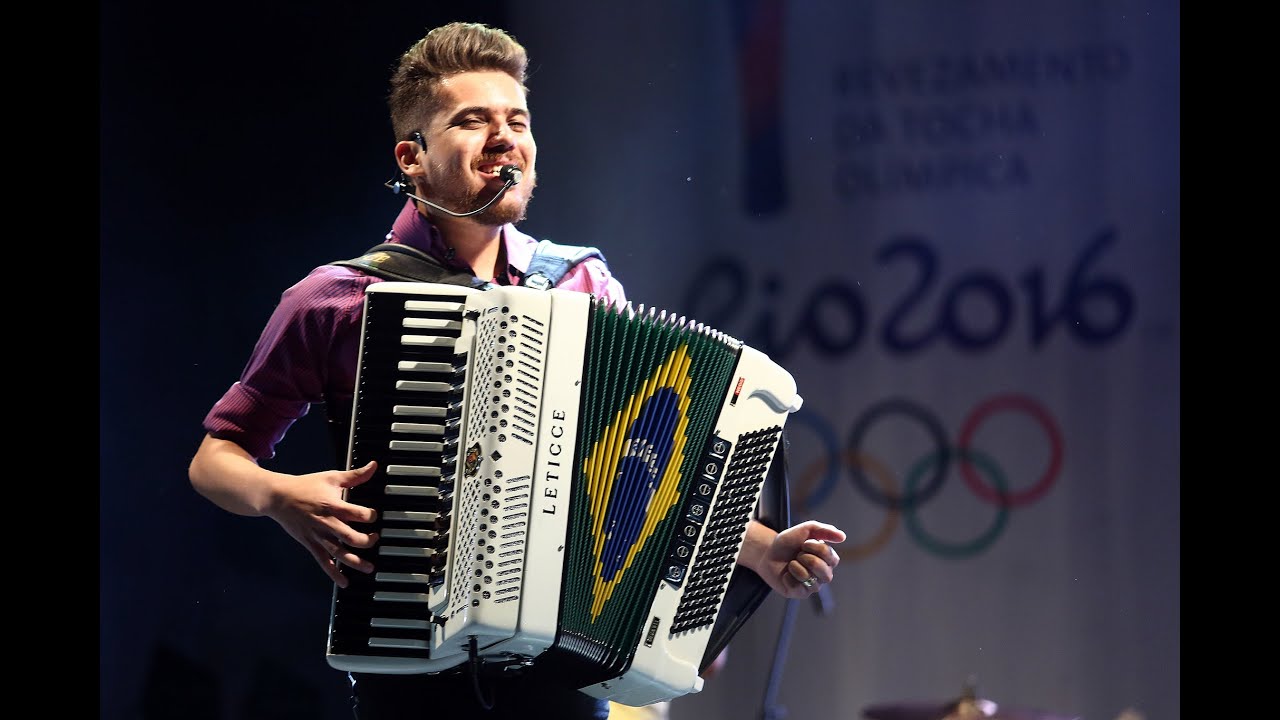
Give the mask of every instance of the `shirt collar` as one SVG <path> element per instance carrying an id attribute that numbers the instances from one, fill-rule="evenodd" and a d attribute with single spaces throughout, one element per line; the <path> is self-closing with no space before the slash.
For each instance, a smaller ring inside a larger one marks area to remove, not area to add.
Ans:
<path id="1" fill-rule="evenodd" d="M 406 244 L 424 252 L 439 260 L 448 267 L 461 270 L 470 270 L 467 266 L 454 258 L 451 250 L 444 241 L 438 229 L 418 211 L 413 199 L 407 199 L 386 237 L 386 241 Z M 508 223 L 502 227 L 502 237 L 506 250 L 507 267 L 506 272 L 511 284 L 518 284 L 527 269 L 537 241 L 515 228 L 513 224 Z"/>

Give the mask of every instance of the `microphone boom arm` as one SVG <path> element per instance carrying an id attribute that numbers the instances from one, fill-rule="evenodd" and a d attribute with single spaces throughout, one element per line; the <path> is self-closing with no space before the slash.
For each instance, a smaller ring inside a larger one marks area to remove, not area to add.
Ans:
<path id="1" fill-rule="evenodd" d="M 383 184 L 397 194 L 402 192 L 413 199 L 439 211 L 454 217 L 463 218 L 478 214 L 487 209 L 506 193 L 509 188 L 519 183 L 522 179 L 522 171 L 516 165 L 505 165 L 500 169 L 498 174 L 505 182 L 504 186 L 486 203 L 478 209 L 464 213 L 457 213 L 416 195 L 408 191 L 408 183 L 403 179 L 394 179 Z"/>

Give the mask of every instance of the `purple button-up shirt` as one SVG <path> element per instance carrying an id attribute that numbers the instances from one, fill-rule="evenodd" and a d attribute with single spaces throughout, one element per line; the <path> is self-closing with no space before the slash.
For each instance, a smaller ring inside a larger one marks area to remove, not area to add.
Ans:
<path id="1" fill-rule="evenodd" d="M 271 458 L 289 427 L 308 412 L 312 403 L 331 402 L 348 409 L 353 399 L 365 288 L 383 280 L 343 266 L 322 265 L 285 291 L 267 323 L 241 375 L 207 414 L 202 427 L 213 437 L 234 441 L 258 460 Z M 416 210 L 412 200 L 407 200 L 386 240 L 407 244 L 430 254 L 451 267 L 469 272 L 468 267 L 453 260 L 437 229 Z M 610 303 L 626 303 L 624 290 L 603 261 L 593 257 L 570 269 L 556 287 L 589 293 Z M 501 228 L 508 267 L 498 269 L 492 283 L 503 285 L 519 284 L 538 242 L 509 224 Z"/>

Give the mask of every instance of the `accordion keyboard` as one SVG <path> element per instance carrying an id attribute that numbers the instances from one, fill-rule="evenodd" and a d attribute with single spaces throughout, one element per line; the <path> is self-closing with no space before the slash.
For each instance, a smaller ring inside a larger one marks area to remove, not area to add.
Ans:
<path id="1" fill-rule="evenodd" d="M 449 547 L 467 369 L 465 346 L 460 344 L 465 297 L 373 303 L 367 307 L 353 415 L 349 467 L 358 467 L 373 459 L 380 467 L 366 484 L 347 490 L 347 501 L 380 509 L 375 523 L 364 529 L 381 535 L 374 549 L 360 552 L 375 564 L 375 574 L 347 571 L 348 588 L 335 588 L 330 629 L 330 663 L 341 669 L 375 672 L 424 672 L 444 669 L 465 659 L 433 660 L 433 638 L 447 599 L 450 566 Z M 395 332 L 367 332 L 370 327 L 398 325 Z"/>
<path id="2" fill-rule="evenodd" d="M 462 663 L 479 650 L 482 662 L 499 665 L 536 655 L 554 640 L 567 508 L 557 498 L 559 483 L 567 483 L 573 441 L 566 431 L 576 417 L 576 384 L 580 379 L 582 351 L 573 341 L 553 349 L 548 341 L 552 295 L 544 293 L 525 295 L 520 303 L 504 304 L 502 293 L 422 283 L 380 283 L 367 294 L 347 467 L 379 462 L 373 479 L 347 491 L 347 501 L 379 510 L 372 528 L 381 538 L 372 550 L 357 551 L 375 564 L 373 575 L 347 571 L 348 588 L 334 588 L 327 661 L 337 669 L 386 673 L 440 672 Z M 585 318 L 586 294 L 565 299 Z"/>

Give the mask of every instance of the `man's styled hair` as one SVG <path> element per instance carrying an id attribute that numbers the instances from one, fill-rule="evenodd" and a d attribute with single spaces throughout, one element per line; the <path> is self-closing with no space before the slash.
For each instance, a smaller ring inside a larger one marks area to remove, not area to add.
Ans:
<path id="1" fill-rule="evenodd" d="M 478 23 L 455 22 L 432 29 L 403 54 L 391 79 L 388 101 L 393 130 L 398 140 L 412 139 L 413 132 L 421 129 L 423 123 L 438 107 L 439 99 L 438 90 L 441 79 L 464 72 L 479 71 L 499 71 L 510 75 L 528 93 L 524 86 L 528 61 L 526 50 L 507 32 Z"/>

